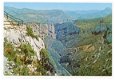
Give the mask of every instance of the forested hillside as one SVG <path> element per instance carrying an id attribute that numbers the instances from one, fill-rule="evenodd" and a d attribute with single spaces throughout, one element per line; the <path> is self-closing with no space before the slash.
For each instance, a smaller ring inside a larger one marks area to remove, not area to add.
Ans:
<path id="1" fill-rule="evenodd" d="M 89 75 L 91 76 L 98 75 L 96 76 L 105 75 L 112 75 L 112 15 L 108 15 L 108 16 L 100 18 L 95 19 L 83 20 L 78 20 L 76 21 L 76 25 L 81 29 L 81 33 L 79 35 L 77 40 L 79 41 L 77 45 L 76 43 L 76 47 L 78 50 L 76 53 L 77 57 L 80 57 L 78 61 L 79 61 L 79 63 L 80 67 L 78 68 L 76 72 L 73 72 L 74 75 L 81 75 L 85 76 Z M 74 71 L 74 66 L 73 68 Z M 71 65 L 73 66 L 75 65 Z"/>

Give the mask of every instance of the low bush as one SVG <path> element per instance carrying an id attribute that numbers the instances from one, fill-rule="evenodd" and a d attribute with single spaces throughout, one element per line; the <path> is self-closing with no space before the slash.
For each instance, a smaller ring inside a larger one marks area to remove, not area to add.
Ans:
<path id="1" fill-rule="evenodd" d="M 27 30 L 27 34 L 26 32 L 27 35 L 33 37 L 31 38 L 36 38 L 38 41 L 38 39 L 37 35 L 35 35 L 31 27 L 29 25 L 26 30 Z"/>

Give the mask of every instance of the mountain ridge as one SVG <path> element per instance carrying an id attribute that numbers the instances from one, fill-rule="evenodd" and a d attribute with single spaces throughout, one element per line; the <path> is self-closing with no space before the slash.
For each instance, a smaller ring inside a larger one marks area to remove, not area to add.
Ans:
<path id="1" fill-rule="evenodd" d="M 103 17 L 112 13 L 112 12 L 111 8 L 106 8 L 103 10 L 94 10 L 82 11 L 84 10 L 80 11 L 65 11 L 56 9 L 50 10 L 37 10 L 25 8 L 20 9 L 12 7 L 9 7 L 5 6 L 4 8 L 4 12 L 5 11 L 14 16 L 18 18 L 20 18 L 24 20 L 26 22 L 32 22 L 47 23 L 61 23 L 70 21 L 78 19 L 90 19 L 99 17 Z"/>

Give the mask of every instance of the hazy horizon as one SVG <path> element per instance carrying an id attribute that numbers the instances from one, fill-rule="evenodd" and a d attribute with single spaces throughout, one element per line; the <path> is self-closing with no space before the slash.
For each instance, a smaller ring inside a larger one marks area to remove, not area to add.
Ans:
<path id="1" fill-rule="evenodd" d="M 74 11 L 78 10 L 82 11 L 82 10 L 86 11 L 91 10 L 104 10 L 106 8 L 111 8 L 112 10 L 112 4 L 110 3 L 34 3 L 20 2 L 21 3 L 17 2 L 19 3 L 15 2 L 5 2 L 4 5 L 4 7 L 12 7 L 20 9 L 27 8 L 27 9 L 40 10 L 57 10 L 70 11 Z"/>

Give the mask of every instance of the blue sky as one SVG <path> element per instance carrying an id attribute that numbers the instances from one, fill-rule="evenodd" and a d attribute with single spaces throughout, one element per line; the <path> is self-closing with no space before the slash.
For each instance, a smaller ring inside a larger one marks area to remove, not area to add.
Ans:
<path id="1" fill-rule="evenodd" d="M 39 2 L 40 3 L 35 2 L 37 3 L 34 3 L 30 2 L 32 3 L 28 2 L 5 2 L 4 5 L 5 6 L 13 7 L 18 8 L 26 8 L 40 10 L 50 10 L 54 9 L 67 10 L 101 10 L 107 8 L 107 7 L 112 8 L 112 4 L 110 3 L 47 3 L 49 2 L 45 3 L 41 3 Z"/>

